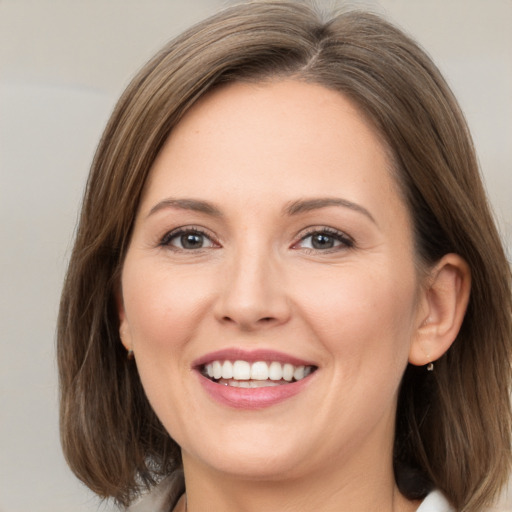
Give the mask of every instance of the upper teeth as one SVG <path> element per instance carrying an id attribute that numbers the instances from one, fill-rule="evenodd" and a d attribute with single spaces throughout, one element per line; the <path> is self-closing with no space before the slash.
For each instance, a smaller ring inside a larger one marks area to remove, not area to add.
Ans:
<path id="1" fill-rule="evenodd" d="M 251 363 L 242 360 L 238 360 L 234 362 L 216 360 L 206 365 L 205 369 L 208 376 L 215 379 L 256 380 L 269 380 L 277 381 L 284 379 L 285 381 L 300 380 L 310 374 L 313 368 L 312 366 L 305 366 L 303 365 L 295 366 L 289 363 L 282 364 L 276 361 L 268 363 L 264 361 L 259 361 Z"/>

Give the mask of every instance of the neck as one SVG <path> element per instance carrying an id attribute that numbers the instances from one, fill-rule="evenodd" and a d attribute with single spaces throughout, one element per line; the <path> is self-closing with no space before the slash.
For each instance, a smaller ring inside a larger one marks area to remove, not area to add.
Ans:
<path id="1" fill-rule="evenodd" d="M 216 472 L 195 462 L 184 454 L 185 477 L 187 490 L 186 507 L 187 512 L 197 512 L 207 510 L 217 510 L 225 512 L 260 512 L 264 510 L 278 510 L 282 512 L 304 512 L 314 510 L 318 512 L 338 512 L 342 511 L 359 512 L 377 511 L 382 512 L 411 512 L 417 509 L 419 503 L 406 500 L 399 492 L 395 483 L 391 464 L 384 466 L 362 464 L 357 472 L 352 468 L 350 472 L 338 471 L 321 471 L 302 477 L 284 480 L 276 478 L 269 480 L 251 480 Z"/>

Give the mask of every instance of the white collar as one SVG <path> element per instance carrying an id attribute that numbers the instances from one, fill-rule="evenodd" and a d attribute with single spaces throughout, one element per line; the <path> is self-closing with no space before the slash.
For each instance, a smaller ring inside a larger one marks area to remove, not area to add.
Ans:
<path id="1" fill-rule="evenodd" d="M 417 511 L 418 512 L 455 512 L 444 496 L 441 492 L 436 490 L 428 494 L 421 504 Z"/>

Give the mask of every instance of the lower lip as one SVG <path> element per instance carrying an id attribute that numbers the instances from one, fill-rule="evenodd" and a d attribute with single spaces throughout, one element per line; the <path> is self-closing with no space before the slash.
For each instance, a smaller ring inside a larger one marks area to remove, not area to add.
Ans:
<path id="1" fill-rule="evenodd" d="M 216 401 L 221 404 L 226 405 L 232 408 L 245 409 L 260 409 L 280 403 L 300 393 L 308 384 L 314 373 L 298 381 L 292 383 L 266 387 L 254 388 L 241 388 L 219 384 L 214 382 L 198 373 L 201 384 L 208 394 Z"/>

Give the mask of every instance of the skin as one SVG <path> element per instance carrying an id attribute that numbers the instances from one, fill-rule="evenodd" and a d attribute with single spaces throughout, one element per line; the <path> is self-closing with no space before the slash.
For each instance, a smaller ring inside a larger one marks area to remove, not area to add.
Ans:
<path id="1" fill-rule="evenodd" d="M 425 280 L 420 279 L 414 255 L 410 215 L 398 192 L 385 147 L 372 128 L 346 97 L 317 85 L 288 80 L 257 84 L 230 84 L 202 98 L 175 128 L 154 163 L 137 214 L 132 240 L 123 267 L 119 311 L 123 344 L 134 351 L 140 376 L 149 400 L 166 429 L 182 448 L 189 512 L 212 510 L 414 511 L 419 504 L 402 498 L 395 485 L 392 468 L 392 449 L 398 386 L 408 361 L 423 365 L 443 354 L 455 336 L 464 312 L 469 280 L 463 262 L 450 254 Z M 313 362 L 319 368 L 299 394 L 279 404 L 257 410 L 235 409 L 214 401 L 203 389 L 191 363 L 208 352 L 232 347 L 275 350 Z M 340 199 L 353 205 L 330 205 L 291 213 L 286 211 L 294 202 L 322 198 Z M 179 235 L 171 236 L 179 228 L 200 230 L 198 249 L 182 248 Z M 205 201 L 216 208 L 216 215 L 168 202 L 169 198 Z M 333 247 L 323 249 L 312 247 L 311 232 L 325 233 Z"/>

